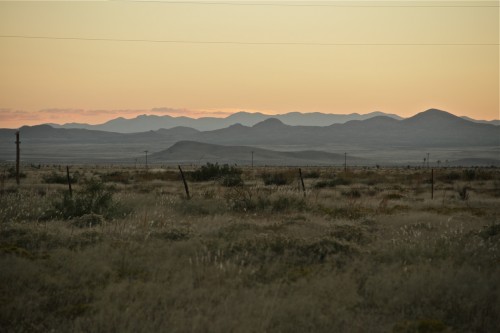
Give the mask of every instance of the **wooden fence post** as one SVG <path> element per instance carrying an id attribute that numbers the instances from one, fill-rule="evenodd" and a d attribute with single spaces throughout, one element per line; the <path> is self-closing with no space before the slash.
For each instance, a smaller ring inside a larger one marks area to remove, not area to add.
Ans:
<path id="1" fill-rule="evenodd" d="M 69 194 L 71 198 L 72 196 L 72 191 L 71 180 L 69 170 L 69 166 L 66 166 L 67 179 L 69 190 Z"/>
<path id="2" fill-rule="evenodd" d="M 188 187 L 187 183 L 185 179 L 185 177 L 180 165 L 178 166 L 182 179 L 182 180 L 184 184 L 185 190 L 187 197 L 188 201 L 190 198 L 190 196 Z"/>
<path id="3" fill-rule="evenodd" d="M 301 168 L 299 168 L 299 175 L 300 179 L 303 192 L 304 198 L 306 195 L 305 187 L 302 175 Z"/>
<path id="4" fill-rule="evenodd" d="M 345 151 L 344 160 L 344 173 L 347 173 L 347 154 Z"/>

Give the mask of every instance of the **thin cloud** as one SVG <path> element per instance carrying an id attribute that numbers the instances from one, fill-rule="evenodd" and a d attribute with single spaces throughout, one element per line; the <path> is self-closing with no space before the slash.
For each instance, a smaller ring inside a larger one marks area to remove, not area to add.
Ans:
<path id="1" fill-rule="evenodd" d="M 47 109 L 43 109 L 38 111 L 39 113 L 44 114 L 71 114 L 84 112 L 84 110 L 80 109 L 67 109 L 53 108 L 49 108 Z"/>
<path id="2" fill-rule="evenodd" d="M 15 110 L 3 108 L 1 109 L 0 110 L 0 120 L 4 121 L 23 120 L 38 120 L 42 118 L 37 114 L 32 112 L 20 110 Z"/>
<path id="3" fill-rule="evenodd" d="M 172 115 L 184 115 L 187 113 L 193 112 L 187 109 L 179 109 L 164 107 L 160 107 L 158 108 L 154 108 L 150 111 L 156 114 L 156 113 Z"/>

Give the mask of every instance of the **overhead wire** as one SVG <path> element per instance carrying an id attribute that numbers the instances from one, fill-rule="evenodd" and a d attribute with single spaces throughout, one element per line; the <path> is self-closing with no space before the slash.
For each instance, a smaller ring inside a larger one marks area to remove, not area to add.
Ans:
<path id="1" fill-rule="evenodd" d="M 0 35 L 0 38 L 35 39 L 44 40 L 91 41 L 106 42 L 130 42 L 153 43 L 180 44 L 215 44 L 238 45 L 247 45 L 304 46 L 499 46 L 499 43 L 344 43 L 322 42 L 266 42 L 238 41 L 202 40 L 179 40 L 149 39 L 130 39 L 108 38 L 82 37 L 39 36 L 34 35 Z M 454 1 L 450 1 L 451 5 L 424 5 L 408 4 L 404 5 L 380 4 L 364 4 L 372 1 L 356 1 L 362 5 L 346 1 L 338 1 L 321 3 L 259 2 L 216 1 L 189 1 L 135 0 L 108 0 L 103 2 L 126 3 L 157 3 L 171 5 L 196 5 L 261 6 L 296 7 L 321 7 L 370 8 L 500 8 L 500 6 L 484 5 L 475 4 L 471 5 L 453 5 Z M 497 1 L 486 1 L 483 3 L 500 3 Z M 472 3 L 474 2 L 458 1 L 456 3 Z M 403 1 L 384 1 L 387 2 L 405 2 Z M 416 1 L 408 1 L 408 3 L 413 3 Z M 446 1 L 440 3 L 446 3 Z"/>
<path id="2" fill-rule="evenodd" d="M 109 0 L 105 2 L 111 2 L 124 3 L 128 2 L 137 3 L 154 3 L 178 5 L 206 5 L 229 6 L 262 6 L 285 7 L 321 7 L 368 8 L 499 8 L 498 1 L 485 1 L 482 3 L 494 3 L 498 5 L 490 5 L 478 4 L 473 1 L 441 1 L 442 4 L 435 4 L 431 5 L 421 4 L 413 4 L 419 1 L 379 1 L 379 3 L 388 3 L 392 2 L 396 3 L 405 2 L 409 3 L 405 5 L 387 4 L 364 4 L 367 3 L 376 3 L 371 1 L 330 1 L 311 3 L 306 3 L 280 2 L 276 1 L 272 2 L 250 2 L 228 1 L 184 1 L 140 0 Z M 470 3 L 458 5 L 453 3 Z M 361 3 L 362 4 L 352 4 L 356 2 Z"/>
<path id="3" fill-rule="evenodd" d="M 52 40 L 85 41 L 110 42 L 129 42 L 152 43 L 181 44 L 220 44 L 235 45 L 288 46 L 499 46 L 499 43 L 344 43 L 322 42 L 263 42 L 241 41 L 196 40 L 178 40 L 156 39 L 130 39 L 108 38 L 67 37 L 47 36 L 19 35 L 0 35 L 0 38 Z"/>

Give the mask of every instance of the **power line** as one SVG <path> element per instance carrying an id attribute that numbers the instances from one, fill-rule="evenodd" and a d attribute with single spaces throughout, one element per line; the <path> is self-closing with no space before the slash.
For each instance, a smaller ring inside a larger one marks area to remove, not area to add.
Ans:
<path id="1" fill-rule="evenodd" d="M 340 1 L 336 3 L 332 2 L 318 3 L 274 3 L 270 2 L 266 3 L 252 2 L 254 3 L 237 2 L 201 1 L 173 1 L 151 0 L 110 0 L 106 2 L 122 2 L 145 3 L 157 3 L 171 5 L 206 5 L 229 6 L 261 6 L 284 7 L 334 7 L 341 8 L 339 7 L 348 8 L 499 8 L 500 6 L 496 5 L 480 5 L 476 4 L 464 5 L 455 5 L 450 0 L 450 5 L 441 4 L 437 5 L 412 4 L 404 5 L 381 4 L 377 5 L 371 4 L 362 4 L 356 5 L 348 1 Z M 393 1 L 396 2 L 405 2 L 412 3 L 412 1 Z M 489 3 L 497 3 L 494 1 L 486 1 Z M 358 1 L 362 3 L 371 1 Z"/>
<path id="2" fill-rule="evenodd" d="M 300 42 L 255 42 L 233 41 L 223 41 L 179 40 L 144 39 L 127 39 L 105 38 L 68 37 L 40 36 L 18 35 L 0 35 L 0 38 L 49 40 L 86 41 L 109 42 L 128 42 L 151 43 L 182 44 L 205 44 L 236 45 L 287 46 L 499 46 L 500 44 L 496 43 L 344 43 Z"/>

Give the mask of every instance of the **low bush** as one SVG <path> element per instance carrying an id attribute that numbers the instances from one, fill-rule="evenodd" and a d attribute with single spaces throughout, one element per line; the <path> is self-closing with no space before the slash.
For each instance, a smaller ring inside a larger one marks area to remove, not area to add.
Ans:
<path id="1" fill-rule="evenodd" d="M 448 172 L 442 173 L 438 173 L 437 178 L 437 180 L 442 181 L 447 183 L 451 183 L 454 181 L 460 180 L 461 178 L 461 174 L 455 171 L 450 171 Z"/>
<path id="2" fill-rule="evenodd" d="M 95 179 L 91 179 L 84 182 L 82 189 L 71 196 L 66 192 L 60 200 L 53 202 L 53 208 L 46 212 L 44 218 L 57 218 L 70 219 L 91 214 L 96 214 L 108 219 L 118 215 L 120 210 L 118 204 L 113 201 L 113 195 L 112 188 L 105 185 L 102 181 Z"/>
<path id="3" fill-rule="evenodd" d="M 14 167 L 9 167 L 11 168 L 7 169 L 7 178 L 16 178 L 16 168 Z M 20 170 L 19 177 L 20 178 L 26 178 L 26 174 L 21 171 Z"/>
<path id="4" fill-rule="evenodd" d="M 208 216 L 212 215 L 222 214 L 226 212 L 226 206 L 224 202 L 216 199 L 206 199 L 195 197 L 188 200 L 181 200 L 175 204 L 175 210 L 182 215 L 193 216 Z"/>
<path id="5" fill-rule="evenodd" d="M 231 175 L 226 175 L 221 178 L 220 182 L 222 186 L 227 187 L 231 187 L 240 186 L 244 185 L 244 182 L 240 174 L 233 174 Z"/>
<path id="6" fill-rule="evenodd" d="M 303 178 L 308 179 L 316 179 L 320 178 L 320 172 L 315 170 L 311 171 L 307 171 L 302 173 Z"/>
<path id="7" fill-rule="evenodd" d="M 306 208 L 306 203 L 303 198 L 299 198 L 292 196 L 281 196 L 269 201 L 269 206 L 272 212 L 276 212 L 297 211 L 304 211 Z"/>
<path id="8" fill-rule="evenodd" d="M 265 185 L 274 185 L 281 186 L 286 185 L 291 183 L 295 177 L 294 176 L 294 175 L 289 172 L 275 172 L 271 173 L 265 172 L 261 174 L 261 177 Z"/>
<path id="9" fill-rule="evenodd" d="M 468 193 L 469 188 L 467 186 L 463 186 L 457 190 L 459 198 L 464 201 L 467 201 L 469 198 L 469 191 Z"/>
<path id="10" fill-rule="evenodd" d="M 232 176 L 241 176 L 242 171 L 234 166 L 229 166 L 227 163 L 221 166 L 217 163 L 213 164 L 212 163 L 208 163 L 199 169 L 194 171 L 189 174 L 191 180 L 196 181 L 206 181 L 220 179 L 223 177 Z"/>
<path id="11" fill-rule="evenodd" d="M 136 181 L 136 182 L 147 181 L 157 180 L 168 181 L 179 181 L 181 178 L 180 174 L 178 171 L 168 170 L 162 170 L 158 171 L 140 171 L 133 174 L 132 179 Z"/>
<path id="12" fill-rule="evenodd" d="M 402 194 L 396 193 L 389 193 L 384 196 L 387 200 L 399 200 L 403 198 L 404 196 Z"/>
<path id="13" fill-rule="evenodd" d="M 241 212 L 253 211 L 257 208 L 257 203 L 251 191 L 244 187 L 234 187 L 226 192 L 224 196 L 229 209 L 234 211 Z"/>
<path id="14" fill-rule="evenodd" d="M 315 183 L 314 186 L 316 188 L 330 188 L 335 187 L 341 185 L 349 185 L 353 182 L 351 180 L 346 178 L 340 177 L 337 178 L 328 180 L 323 180 Z"/>
<path id="15" fill-rule="evenodd" d="M 130 173 L 126 171 L 114 171 L 112 172 L 100 174 L 100 177 L 103 182 L 112 182 L 117 183 L 128 184 L 130 181 Z"/>
<path id="16" fill-rule="evenodd" d="M 350 189 L 350 190 L 341 192 L 343 193 L 341 194 L 349 198 L 360 198 L 361 196 L 361 191 L 357 189 Z"/>
<path id="17" fill-rule="evenodd" d="M 55 171 L 50 172 L 52 173 L 43 176 L 42 178 L 45 183 L 50 184 L 67 184 L 68 182 L 68 178 L 66 174 L 64 173 L 58 173 Z M 79 172 L 76 172 L 71 175 L 70 173 L 70 182 L 73 184 L 78 183 L 80 176 Z"/>
<path id="18" fill-rule="evenodd" d="M 320 206 L 319 211 L 323 212 L 333 219 L 342 219 L 357 220 L 365 217 L 368 212 L 367 210 L 358 205 L 345 205 L 347 206 L 332 207 L 328 207 Z"/>
<path id="19" fill-rule="evenodd" d="M 467 169 L 463 171 L 463 179 L 467 181 L 470 181 L 475 180 L 476 176 L 476 170 L 472 169 Z"/>

